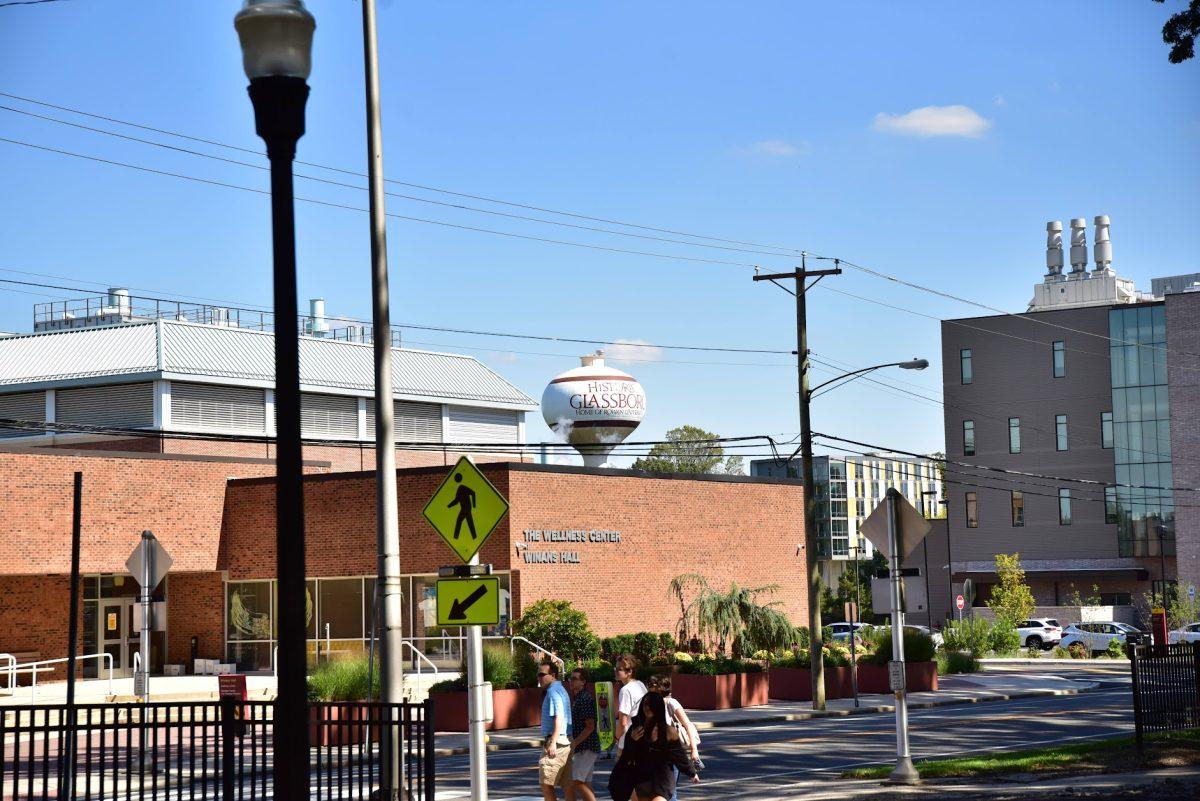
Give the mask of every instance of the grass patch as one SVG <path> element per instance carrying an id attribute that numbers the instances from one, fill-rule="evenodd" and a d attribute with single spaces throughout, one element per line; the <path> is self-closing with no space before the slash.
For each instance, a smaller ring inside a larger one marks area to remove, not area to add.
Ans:
<path id="1" fill-rule="evenodd" d="M 1148 736 L 1145 760 L 1140 760 L 1137 754 L 1134 736 L 1036 749 L 1000 752 L 968 757 L 917 761 L 916 766 L 923 778 L 969 777 L 1016 773 L 1062 772 L 1074 769 L 1088 770 L 1131 769 L 1200 762 L 1200 729 Z M 870 779 L 887 778 L 894 765 L 888 764 L 851 769 L 841 773 L 843 778 Z"/>

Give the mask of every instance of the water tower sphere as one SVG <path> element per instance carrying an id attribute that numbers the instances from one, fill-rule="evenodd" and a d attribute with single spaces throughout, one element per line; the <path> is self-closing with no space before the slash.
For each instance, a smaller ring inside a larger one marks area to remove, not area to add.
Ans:
<path id="1" fill-rule="evenodd" d="M 627 438 L 645 417 L 646 399 L 643 388 L 634 377 L 622 371 L 605 365 L 602 351 L 595 354 L 581 357 L 582 366 L 564 372 L 550 381 L 542 396 L 542 412 L 547 425 L 559 436 L 574 445 L 583 457 L 585 466 L 596 467 L 607 466 L 607 458 L 614 447 Z"/>

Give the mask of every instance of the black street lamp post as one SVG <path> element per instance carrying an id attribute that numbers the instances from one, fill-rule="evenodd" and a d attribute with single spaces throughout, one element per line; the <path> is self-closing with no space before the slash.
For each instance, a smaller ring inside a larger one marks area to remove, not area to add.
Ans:
<path id="1" fill-rule="evenodd" d="M 306 693 L 305 544 L 301 439 L 298 319 L 292 162 L 297 140 L 303 135 L 315 20 L 300 0 L 248 0 L 233 22 L 240 39 L 258 135 L 264 140 L 270 162 L 273 254 L 276 439 L 276 549 L 278 592 L 278 684 L 274 715 L 274 797 L 303 800 L 309 797 L 308 723 Z"/>

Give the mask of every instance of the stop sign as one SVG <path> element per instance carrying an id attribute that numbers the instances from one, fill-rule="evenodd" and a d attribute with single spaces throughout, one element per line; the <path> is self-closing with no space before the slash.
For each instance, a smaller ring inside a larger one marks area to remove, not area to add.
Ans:
<path id="1" fill-rule="evenodd" d="M 964 596 L 960 594 L 956 596 L 956 608 L 960 611 L 964 608 L 965 604 Z"/>

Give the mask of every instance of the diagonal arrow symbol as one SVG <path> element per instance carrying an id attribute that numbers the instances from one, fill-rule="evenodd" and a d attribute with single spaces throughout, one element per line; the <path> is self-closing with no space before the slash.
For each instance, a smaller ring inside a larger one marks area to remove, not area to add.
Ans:
<path id="1" fill-rule="evenodd" d="M 452 603 L 449 615 L 449 619 L 454 620 L 465 620 L 467 611 L 472 606 L 487 594 L 488 587 L 485 585 L 480 585 L 474 591 L 464 598 L 456 600 Z"/>

